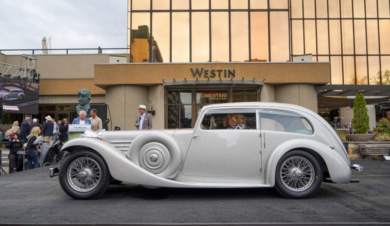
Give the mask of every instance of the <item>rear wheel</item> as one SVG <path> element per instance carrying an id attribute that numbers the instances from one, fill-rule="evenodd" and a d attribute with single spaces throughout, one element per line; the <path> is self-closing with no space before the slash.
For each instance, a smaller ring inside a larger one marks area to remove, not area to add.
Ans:
<path id="1" fill-rule="evenodd" d="M 59 175 L 59 179 L 62 189 L 71 197 L 75 199 L 91 199 L 96 198 L 105 192 L 109 186 L 111 177 L 107 166 L 102 157 L 94 152 L 85 148 L 84 150 L 79 150 L 71 154 L 62 162 L 60 171 Z"/>
<path id="2" fill-rule="evenodd" d="M 295 150 L 285 154 L 279 161 L 276 170 L 275 187 L 278 192 L 283 196 L 287 198 L 310 198 L 314 196 L 320 188 L 322 181 L 323 173 L 320 165 L 318 161 L 314 156 L 309 153 L 305 151 L 299 150 Z"/>

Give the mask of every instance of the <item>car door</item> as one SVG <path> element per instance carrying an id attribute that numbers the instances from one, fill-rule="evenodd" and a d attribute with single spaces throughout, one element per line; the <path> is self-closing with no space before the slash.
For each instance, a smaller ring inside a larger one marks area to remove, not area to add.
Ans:
<path id="1" fill-rule="evenodd" d="M 259 122 L 262 135 L 262 146 L 263 154 L 265 158 L 280 144 L 290 139 L 301 138 L 309 138 L 314 132 L 313 128 L 311 124 L 308 119 L 297 113 L 284 110 L 272 109 L 261 109 L 259 112 Z"/>
<path id="2" fill-rule="evenodd" d="M 261 144 L 260 131 L 258 127 L 256 109 L 244 109 L 228 110 L 210 110 L 204 113 L 201 119 L 197 123 L 195 127 L 192 140 L 181 172 L 185 175 L 207 177 L 258 177 L 261 173 Z M 229 129 L 223 128 L 227 125 L 225 120 L 228 114 L 235 115 L 240 119 L 241 115 L 245 122 L 245 129 Z"/>

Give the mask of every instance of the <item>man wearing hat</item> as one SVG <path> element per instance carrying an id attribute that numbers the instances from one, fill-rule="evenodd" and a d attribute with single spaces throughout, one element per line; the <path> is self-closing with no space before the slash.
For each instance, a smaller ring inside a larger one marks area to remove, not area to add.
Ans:
<path id="1" fill-rule="evenodd" d="M 152 120 L 150 115 L 146 114 L 146 106 L 144 105 L 140 105 L 139 108 L 139 113 L 140 113 L 136 120 L 135 126 L 136 126 L 138 130 L 148 130 L 152 129 Z"/>
<path id="2" fill-rule="evenodd" d="M 53 137 L 54 125 L 52 122 L 52 119 L 50 115 L 46 117 L 45 116 L 46 121 L 43 126 L 43 129 L 42 131 L 44 138 L 45 143 L 46 141 L 50 142 L 51 141 Z"/>

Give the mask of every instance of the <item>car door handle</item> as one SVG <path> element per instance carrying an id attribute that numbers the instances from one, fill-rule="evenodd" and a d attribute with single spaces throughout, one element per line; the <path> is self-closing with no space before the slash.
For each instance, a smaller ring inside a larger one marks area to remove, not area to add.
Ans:
<path id="1" fill-rule="evenodd" d="M 194 135 L 193 138 L 195 139 L 201 135 Z"/>

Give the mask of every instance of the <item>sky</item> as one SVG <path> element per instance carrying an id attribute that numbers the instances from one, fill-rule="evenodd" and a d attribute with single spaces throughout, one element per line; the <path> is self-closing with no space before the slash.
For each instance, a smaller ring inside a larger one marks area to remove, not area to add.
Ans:
<path id="1" fill-rule="evenodd" d="M 96 48 L 100 46 L 103 48 L 126 48 L 127 36 L 127 0 L 31 0 L 0 0 L 0 49 L 40 49 L 42 46 L 42 38 L 51 36 L 51 48 Z"/>

